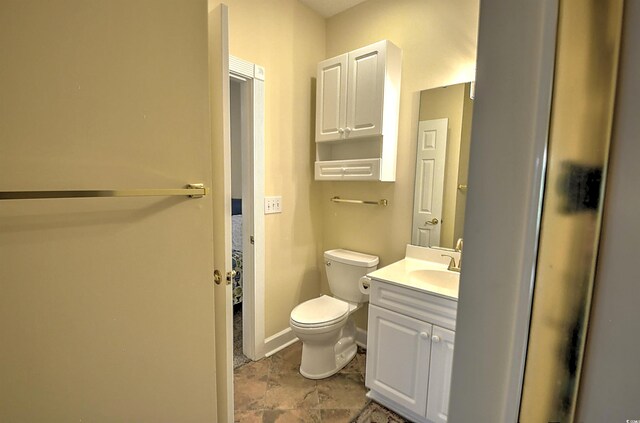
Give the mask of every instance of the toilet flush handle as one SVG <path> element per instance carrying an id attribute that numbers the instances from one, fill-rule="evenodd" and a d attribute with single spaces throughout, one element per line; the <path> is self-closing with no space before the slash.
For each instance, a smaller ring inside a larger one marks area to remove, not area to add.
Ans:
<path id="1" fill-rule="evenodd" d="M 327 267 L 331 266 L 331 262 L 330 261 L 327 261 L 325 262 L 326 266 L 329 266 Z"/>

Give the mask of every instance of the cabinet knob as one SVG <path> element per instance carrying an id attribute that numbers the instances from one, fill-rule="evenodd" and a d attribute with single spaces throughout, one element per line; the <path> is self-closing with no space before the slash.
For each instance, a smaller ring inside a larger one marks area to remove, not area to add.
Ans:
<path id="1" fill-rule="evenodd" d="M 348 127 L 344 128 L 345 135 L 346 133 L 347 135 L 353 130 L 349 127 Z"/>
<path id="2" fill-rule="evenodd" d="M 425 332 L 421 332 L 420 334 L 420 338 L 424 340 L 429 340 L 430 336 L 430 334 Z"/>
<path id="3" fill-rule="evenodd" d="M 338 132 L 339 134 L 343 134 L 344 133 L 344 129 L 342 128 L 338 128 Z"/>
<path id="4" fill-rule="evenodd" d="M 435 335 L 433 335 L 431 339 L 432 339 L 432 342 L 437 343 L 441 341 L 439 340 L 441 340 L 439 336 Z"/>

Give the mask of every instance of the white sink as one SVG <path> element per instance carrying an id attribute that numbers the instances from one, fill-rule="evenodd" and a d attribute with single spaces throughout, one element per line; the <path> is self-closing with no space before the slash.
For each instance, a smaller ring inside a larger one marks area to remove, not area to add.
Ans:
<path id="1" fill-rule="evenodd" d="M 442 255 L 445 254 L 454 256 L 457 262 L 460 258 L 460 253 L 444 250 L 407 245 L 406 255 L 404 259 L 381 268 L 369 274 L 369 277 L 421 291 L 457 300 L 459 289 L 460 273 L 447 270 L 449 258 Z"/>
<path id="2" fill-rule="evenodd" d="M 409 272 L 408 276 L 411 282 L 416 283 L 422 283 L 445 288 L 454 288 L 459 282 L 459 273 L 446 270 L 434 269 L 423 269 Z"/>

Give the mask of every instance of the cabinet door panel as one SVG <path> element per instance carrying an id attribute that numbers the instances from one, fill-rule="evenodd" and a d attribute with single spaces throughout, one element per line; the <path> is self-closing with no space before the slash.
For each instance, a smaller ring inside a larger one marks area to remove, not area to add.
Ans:
<path id="1" fill-rule="evenodd" d="M 347 55 L 343 55 L 338 57 L 326 60 L 318 64 L 318 73 L 316 104 L 317 115 L 316 128 L 316 141 L 332 141 L 341 139 L 342 135 L 342 131 L 345 126 L 346 100 L 347 66 Z"/>
<path id="2" fill-rule="evenodd" d="M 426 411 L 430 350 L 432 325 L 394 312 L 371 305 L 369 309 L 369 321 L 366 385 L 371 389 L 414 412 L 424 417 Z"/>
<path id="3" fill-rule="evenodd" d="M 349 74 L 345 136 L 348 138 L 378 135 L 382 133 L 383 94 L 385 75 L 385 62 L 386 42 L 381 42 L 356 50 L 349 53 Z"/>
<path id="4" fill-rule="evenodd" d="M 427 419 L 435 423 L 445 423 L 448 419 L 448 410 L 452 368 L 454 341 L 455 332 L 437 326 L 433 326 L 433 337 L 429 378 L 429 394 L 427 406 Z"/>

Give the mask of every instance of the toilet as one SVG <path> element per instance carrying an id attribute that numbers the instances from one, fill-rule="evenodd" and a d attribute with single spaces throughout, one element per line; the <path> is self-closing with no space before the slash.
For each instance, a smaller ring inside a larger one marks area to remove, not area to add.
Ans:
<path id="1" fill-rule="evenodd" d="M 333 296 L 324 295 L 304 302 L 294 308 L 290 316 L 290 326 L 293 332 L 303 342 L 300 372 L 304 377 L 311 379 L 320 379 L 328 377 L 336 373 L 349 363 L 358 350 L 355 341 L 356 329 L 352 314 L 368 300 L 368 294 L 361 293 L 358 286 L 360 278 L 376 269 L 379 261 L 378 257 L 362 253 L 341 249 L 337 249 L 324 252 L 325 264 L 329 286 Z"/>

